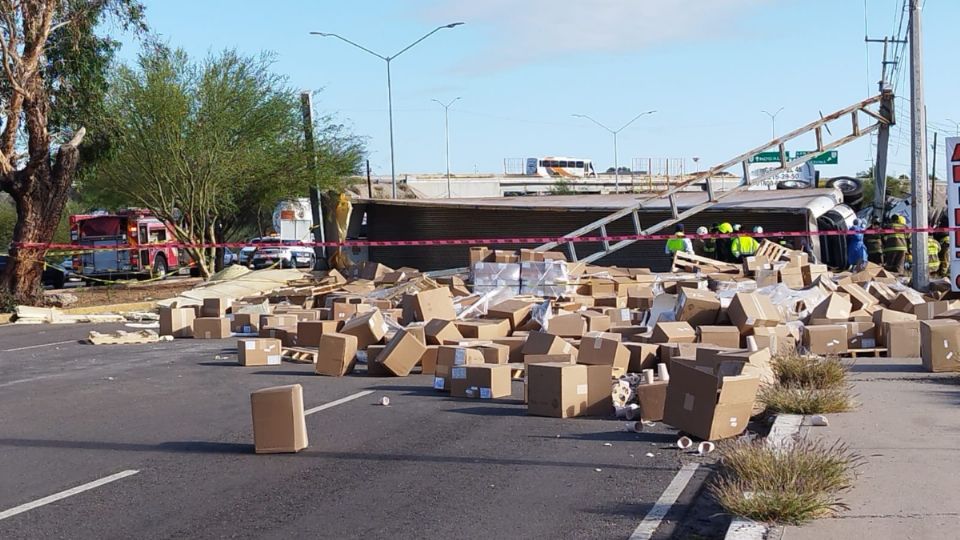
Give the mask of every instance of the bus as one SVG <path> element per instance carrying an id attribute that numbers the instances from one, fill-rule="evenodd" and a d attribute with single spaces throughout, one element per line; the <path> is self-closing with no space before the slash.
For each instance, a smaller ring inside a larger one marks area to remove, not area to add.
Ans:
<path id="1" fill-rule="evenodd" d="M 525 175 L 530 176 L 549 177 L 582 178 L 587 177 L 596 179 L 597 175 L 591 160 L 587 159 L 560 157 L 545 157 L 543 158 L 527 158 L 526 163 Z"/>

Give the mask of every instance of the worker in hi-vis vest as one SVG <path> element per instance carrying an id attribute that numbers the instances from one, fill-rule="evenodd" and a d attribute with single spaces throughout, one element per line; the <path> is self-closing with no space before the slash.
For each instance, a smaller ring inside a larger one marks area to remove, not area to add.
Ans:
<path id="1" fill-rule="evenodd" d="M 666 242 L 665 253 L 669 255 L 673 255 L 680 251 L 691 254 L 695 253 L 690 239 L 686 238 L 684 234 L 684 228 L 683 224 L 677 224 L 675 228 L 675 235 Z"/>
<path id="2" fill-rule="evenodd" d="M 746 234 L 743 234 L 733 239 L 731 246 L 731 252 L 737 261 L 741 262 L 747 257 L 754 255 L 759 248 L 759 244 L 756 239 Z M 754 233 L 761 234 L 763 231 L 762 227 L 758 226 L 754 228 Z"/>

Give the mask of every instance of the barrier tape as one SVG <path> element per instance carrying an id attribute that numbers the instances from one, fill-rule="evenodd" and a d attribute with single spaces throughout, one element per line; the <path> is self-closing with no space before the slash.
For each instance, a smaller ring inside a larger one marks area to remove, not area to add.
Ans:
<path id="1" fill-rule="evenodd" d="M 626 240 L 643 241 L 659 240 L 663 241 L 676 237 L 673 233 L 639 235 L 635 234 L 622 235 L 561 237 L 549 236 L 454 239 L 410 240 L 349 240 L 341 242 L 299 242 L 295 244 L 273 243 L 258 243 L 254 244 L 242 242 L 208 243 L 191 244 L 185 243 L 175 243 L 151 244 L 133 247 L 125 245 L 93 247 L 78 249 L 76 244 L 50 243 L 12 243 L 14 247 L 25 249 L 38 249 L 65 254 L 79 254 L 102 251 L 179 248 L 184 249 L 236 248 L 252 247 L 263 248 L 302 247 L 337 247 L 341 248 L 360 247 L 403 247 L 451 245 L 468 246 L 500 245 L 505 244 L 584 243 L 618 242 Z M 684 239 L 728 239 L 746 235 L 755 238 L 780 238 L 822 236 L 845 236 L 857 234 L 876 235 L 897 233 L 906 234 L 923 232 L 930 233 L 949 233 L 953 231 L 960 231 L 960 227 L 937 227 L 911 228 L 906 227 L 898 229 L 882 228 L 859 231 L 849 230 L 818 231 L 814 234 L 804 231 L 786 231 L 755 233 L 747 231 L 731 233 L 685 234 Z"/>

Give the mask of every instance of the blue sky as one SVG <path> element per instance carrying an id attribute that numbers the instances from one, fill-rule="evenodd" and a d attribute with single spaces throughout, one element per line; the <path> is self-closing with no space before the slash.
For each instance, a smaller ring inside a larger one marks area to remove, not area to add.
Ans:
<path id="1" fill-rule="evenodd" d="M 322 112 L 331 113 L 366 140 L 374 174 L 390 174 L 385 63 L 335 39 L 308 35 L 311 30 L 338 33 L 384 55 L 392 54 L 438 25 L 464 20 L 465 26 L 439 32 L 392 62 L 397 173 L 441 172 L 444 168 L 443 108 L 431 101 L 463 98 L 450 109 L 452 171 L 502 172 L 504 159 L 560 154 L 593 159 L 600 170 L 613 165 L 611 135 L 573 113 L 587 114 L 615 128 L 642 111 L 656 109 L 658 113 L 642 118 L 619 135 L 620 164 L 630 166 L 632 158 L 700 158 L 700 166 L 711 166 L 769 140 L 771 119 L 760 111 L 784 108 L 775 121 L 780 134 L 875 93 L 882 47 L 864 45 L 864 0 L 500 0 L 276 0 L 269 4 L 240 0 L 145 0 L 149 24 L 163 39 L 197 57 L 229 47 L 253 54 L 265 49 L 277 53 L 275 69 L 299 89 L 323 89 L 314 105 Z M 929 127 L 952 134 L 960 111 L 949 99 L 956 95 L 960 74 L 949 58 L 960 13 L 960 1 L 928 0 L 925 6 L 924 44 Z M 894 34 L 902 0 L 866 0 L 866 27 L 872 37 Z M 897 99 L 900 125 L 892 131 L 891 171 L 899 175 L 910 169 L 908 102 Z M 857 142 L 840 150 L 840 165 L 821 168 L 825 176 L 853 173 L 868 166 L 869 142 Z M 909 98 L 908 67 L 904 61 L 897 93 Z M 122 58 L 133 59 L 138 44 L 126 38 Z"/>

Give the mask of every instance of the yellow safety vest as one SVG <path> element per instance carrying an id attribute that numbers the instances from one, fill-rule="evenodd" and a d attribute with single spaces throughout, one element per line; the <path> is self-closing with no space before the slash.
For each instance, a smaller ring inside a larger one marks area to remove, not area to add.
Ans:
<path id="1" fill-rule="evenodd" d="M 670 254 L 674 254 L 680 251 L 683 251 L 685 246 L 684 235 L 683 233 L 676 233 L 675 238 L 670 238 L 667 242 L 667 248 Z"/>

